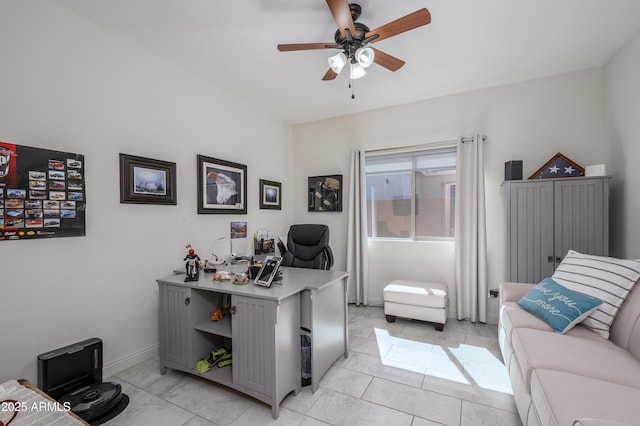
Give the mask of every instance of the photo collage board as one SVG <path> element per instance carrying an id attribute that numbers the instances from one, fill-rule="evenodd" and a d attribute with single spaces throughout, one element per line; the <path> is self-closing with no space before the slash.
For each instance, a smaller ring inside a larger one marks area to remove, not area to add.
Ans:
<path id="1" fill-rule="evenodd" d="M 0 142 L 0 240 L 11 240 L 62 237 L 85 236 L 86 191 L 84 155 L 18 145 L 7 142 Z"/>

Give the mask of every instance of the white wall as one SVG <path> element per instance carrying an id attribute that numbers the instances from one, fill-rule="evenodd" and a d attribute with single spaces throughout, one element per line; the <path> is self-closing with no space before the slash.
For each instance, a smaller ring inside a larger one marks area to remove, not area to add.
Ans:
<path id="1" fill-rule="evenodd" d="M 486 133 L 485 152 L 489 273 L 490 287 L 497 287 L 505 276 L 505 215 L 504 196 L 501 186 L 504 176 L 504 161 L 524 159 L 524 178 L 528 176 L 559 151 L 583 166 L 609 162 L 609 146 L 606 140 L 604 104 L 604 69 L 595 69 L 483 90 L 294 126 L 294 187 L 297 198 L 294 208 L 295 220 L 330 224 L 337 269 L 346 265 L 346 213 L 306 213 L 306 176 L 343 173 L 345 189 L 348 185 L 350 151 L 355 148 L 373 149 L 403 146 L 455 139 L 459 136 L 470 136 L 477 132 Z M 371 242 L 370 285 L 369 300 L 371 304 L 381 304 L 383 287 L 393 278 L 439 280 L 446 282 L 452 290 L 454 283 L 454 251 L 451 243 L 418 243 L 408 246 L 403 242 Z M 497 300 L 490 300 L 490 321 L 497 321 Z M 389 75 L 390 82 L 402 75 Z M 451 304 L 455 306 L 455 297 L 451 297 Z M 414 258 L 424 259 L 418 264 Z"/>
<path id="2" fill-rule="evenodd" d="M 282 234 L 292 220 L 293 199 L 288 182 L 292 181 L 292 128 L 232 96 L 46 2 L 0 2 L 0 141 L 85 154 L 87 202 L 87 237 L 24 241 L 0 241 L 0 382 L 13 378 L 36 380 L 36 355 L 95 335 L 104 339 L 105 374 L 121 369 L 142 357 L 157 353 L 158 335 L 157 309 L 158 293 L 155 278 L 170 274 L 172 269 L 182 267 L 186 244 L 191 242 L 201 256 L 209 255 L 214 237 L 229 234 L 230 220 L 247 221 L 250 234 L 262 226 Z M 197 153 L 248 165 L 248 215 L 197 215 L 196 164 Z M 119 204 L 118 152 L 177 162 L 177 206 Z M 283 182 L 283 211 L 258 210 L 258 182 L 260 178 Z"/>
<path id="3" fill-rule="evenodd" d="M 607 110 L 607 124 L 608 136 L 612 142 L 612 160 L 613 166 L 611 224 L 617 238 L 612 238 L 611 255 L 626 258 L 640 258 L 640 226 L 637 221 L 640 214 L 640 195 L 637 190 L 640 174 L 638 164 L 640 154 L 640 31 L 626 45 L 610 62 L 606 68 Z"/>
<path id="4" fill-rule="evenodd" d="M 346 213 L 310 213 L 306 212 L 307 176 L 342 173 L 347 188 L 349 152 L 352 148 L 376 149 L 446 140 L 481 131 L 489 136 L 485 146 L 488 217 L 490 287 L 496 287 L 504 276 L 504 196 L 501 189 L 504 161 L 523 159 L 525 178 L 558 151 L 583 165 L 605 163 L 619 185 L 619 210 L 612 209 L 623 221 L 612 239 L 628 256 L 638 257 L 637 227 L 634 223 L 640 201 L 627 182 L 635 181 L 639 103 L 640 42 L 637 36 L 606 68 L 608 107 L 605 115 L 605 71 L 597 69 L 467 93 L 343 117 L 289 127 L 227 93 L 47 3 L 15 2 L 0 3 L 0 141 L 85 154 L 88 202 L 87 237 L 0 242 L 0 324 L 3 328 L 0 350 L 0 381 L 20 377 L 36 380 L 35 356 L 42 352 L 95 335 L 105 340 L 105 365 L 113 372 L 155 351 L 158 340 L 156 278 L 181 265 L 185 244 L 192 243 L 200 253 L 207 253 L 214 237 L 227 234 L 231 220 L 248 220 L 250 233 L 262 226 L 284 235 L 290 223 L 321 222 L 330 225 L 337 270 L 346 268 Z M 370 242 L 370 303 L 380 304 L 382 288 L 391 278 L 434 279 L 453 287 L 453 243 Z M 248 215 L 196 215 L 196 153 L 248 164 Z M 119 205 L 118 152 L 177 162 L 178 176 L 178 206 Z M 283 211 L 257 210 L 259 177 L 283 182 Z M 489 314 L 497 321 L 497 304 L 492 299 Z M 605 116 L 610 117 L 609 134 L 605 129 Z"/>

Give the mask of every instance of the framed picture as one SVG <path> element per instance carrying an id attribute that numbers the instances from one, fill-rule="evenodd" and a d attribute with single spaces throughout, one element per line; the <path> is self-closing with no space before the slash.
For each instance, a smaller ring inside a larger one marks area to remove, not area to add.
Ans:
<path id="1" fill-rule="evenodd" d="M 281 183 L 277 182 L 260 179 L 259 181 L 260 185 L 260 198 L 259 209 L 270 209 L 281 210 Z"/>
<path id="2" fill-rule="evenodd" d="M 247 166 L 240 164 L 204 156 L 198 154 L 197 159 L 198 181 L 198 214 L 246 214 L 247 210 L 246 206 L 247 200 L 246 188 L 247 184 Z"/>
<path id="3" fill-rule="evenodd" d="M 331 211 L 342 212 L 342 175 L 329 175 L 327 176 L 317 176 L 308 178 L 308 211 Z"/>
<path id="4" fill-rule="evenodd" d="M 120 203 L 177 205 L 176 182 L 176 163 L 157 160 L 120 153 Z"/>

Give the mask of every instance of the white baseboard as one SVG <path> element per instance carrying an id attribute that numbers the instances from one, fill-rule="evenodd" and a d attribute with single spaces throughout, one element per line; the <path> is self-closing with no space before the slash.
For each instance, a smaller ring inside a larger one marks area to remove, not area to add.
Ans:
<path id="1" fill-rule="evenodd" d="M 489 313 L 487 315 L 487 323 L 490 324 L 496 324 L 496 326 L 499 322 L 499 314 Z"/>
<path id="2" fill-rule="evenodd" d="M 109 363 L 109 364 L 103 366 L 103 377 L 107 378 L 127 369 L 143 361 L 150 359 L 159 354 L 159 344 L 154 344 L 129 355 Z"/>
<path id="3" fill-rule="evenodd" d="M 370 306 L 379 307 L 383 307 L 384 305 L 384 300 L 381 298 L 377 298 L 369 297 L 368 299 L 368 303 Z"/>

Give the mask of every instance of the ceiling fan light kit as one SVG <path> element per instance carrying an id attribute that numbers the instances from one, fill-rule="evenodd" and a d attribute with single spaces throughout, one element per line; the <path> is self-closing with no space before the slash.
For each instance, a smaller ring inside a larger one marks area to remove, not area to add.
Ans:
<path id="1" fill-rule="evenodd" d="M 351 63 L 350 70 L 350 80 L 353 80 L 358 79 L 362 77 L 366 74 L 366 72 L 365 68 L 358 63 Z"/>
<path id="2" fill-rule="evenodd" d="M 289 51 L 323 49 L 340 49 L 339 53 L 328 58 L 329 68 L 322 80 L 332 80 L 337 77 L 348 63 L 350 70 L 350 80 L 360 78 L 366 74 L 366 68 L 375 63 L 391 71 L 396 71 L 403 66 L 405 62 L 382 51 L 368 46 L 370 43 L 374 43 L 430 23 L 431 15 L 426 8 L 421 9 L 372 30 L 366 25 L 356 21 L 360 16 L 362 9 L 357 3 L 349 4 L 347 0 L 326 0 L 328 6 L 338 27 L 334 35 L 334 43 L 312 43 L 280 44 L 276 47 L 281 51 Z"/>
<path id="3" fill-rule="evenodd" d="M 355 59 L 362 67 L 367 68 L 373 64 L 375 58 L 375 54 L 373 49 L 369 47 L 363 47 L 358 49 L 355 53 Z"/>
<path id="4" fill-rule="evenodd" d="M 339 74 L 347 63 L 347 56 L 342 52 L 339 53 L 328 58 L 328 62 L 331 69 L 337 74 Z"/>
<path id="5" fill-rule="evenodd" d="M 353 65 L 358 65 L 358 68 L 367 68 L 374 63 L 375 54 L 372 48 L 359 48 L 356 52 L 353 60 L 349 61 L 349 59 L 345 53 L 341 52 L 328 58 L 328 62 L 330 67 L 336 74 L 340 74 L 345 65 L 349 62 Z M 355 73 L 360 74 L 358 78 L 362 76 L 362 71 L 356 71 Z M 354 75 L 353 66 L 352 68 L 351 74 Z"/>

